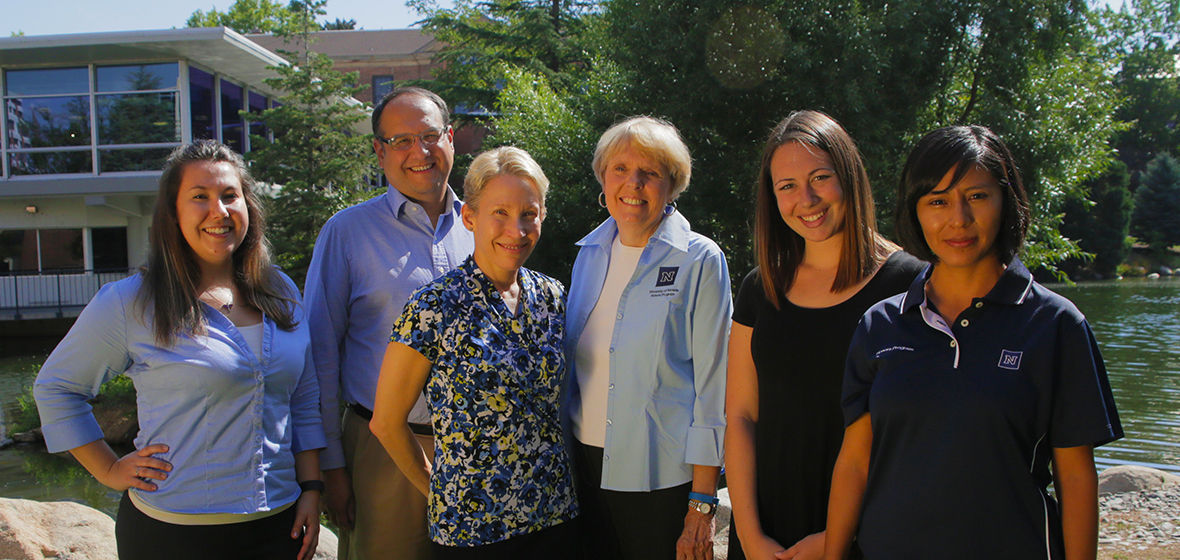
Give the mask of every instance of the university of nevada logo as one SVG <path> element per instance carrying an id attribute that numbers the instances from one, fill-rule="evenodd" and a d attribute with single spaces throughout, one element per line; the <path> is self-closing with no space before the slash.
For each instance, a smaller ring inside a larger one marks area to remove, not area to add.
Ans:
<path id="1" fill-rule="evenodd" d="M 1018 351 L 1002 350 L 999 362 L 998 367 L 1011 370 L 1017 370 L 1019 369 L 1022 353 Z"/>
<path id="2" fill-rule="evenodd" d="M 657 281 L 655 285 L 657 287 L 670 286 L 674 284 L 678 271 L 678 267 L 660 267 Z"/>

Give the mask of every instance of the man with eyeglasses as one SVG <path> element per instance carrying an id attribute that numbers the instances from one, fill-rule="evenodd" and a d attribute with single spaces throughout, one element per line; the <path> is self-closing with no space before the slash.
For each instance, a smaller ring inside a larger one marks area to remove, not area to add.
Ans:
<path id="1" fill-rule="evenodd" d="M 320 384 L 321 407 L 328 443 L 320 462 L 326 487 L 323 498 L 330 519 L 340 528 L 339 558 L 353 560 L 388 559 L 429 559 L 430 553 L 425 497 L 406 479 L 369 429 L 381 362 L 390 339 L 390 328 L 413 291 L 462 263 L 473 252 L 473 235 L 461 224 L 459 200 L 447 183 L 455 154 L 447 104 L 435 94 L 420 88 L 397 88 L 384 97 L 373 110 L 374 149 L 390 188 L 386 193 L 337 213 L 325 224 L 317 240 L 304 291 L 314 359 Z M 411 425 L 430 458 L 434 443 L 425 402 L 420 398 L 411 415 Z"/>

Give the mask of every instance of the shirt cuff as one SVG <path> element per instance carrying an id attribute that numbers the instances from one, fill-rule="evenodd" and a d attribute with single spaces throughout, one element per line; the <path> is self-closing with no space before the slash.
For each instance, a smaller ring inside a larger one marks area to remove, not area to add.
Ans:
<path id="1" fill-rule="evenodd" d="M 42 432 L 45 439 L 47 450 L 52 453 L 57 453 L 73 449 L 104 438 L 104 435 L 92 413 L 85 413 L 69 419 L 42 426 Z"/>
<path id="2" fill-rule="evenodd" d="M 325 440 L 325 447 L 320 456 L 320 466 L 321 470 L 328 470 L 345 467 L 346 463 L 342 445 L 338 438 L 333 440 Z"/>
<path id="3" fill-rule="evenodd" d="M 724 427 L 716 428 L 708 428 L 690 427 L 686 447 L 685 462 L 692 465 L 711 466 L 721 466 L 723 458 L 723 441 Z"/>

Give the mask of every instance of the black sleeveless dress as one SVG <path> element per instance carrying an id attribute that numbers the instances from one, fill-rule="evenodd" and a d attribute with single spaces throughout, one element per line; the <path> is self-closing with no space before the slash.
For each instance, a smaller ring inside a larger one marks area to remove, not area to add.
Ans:
<path id="1" fill-rule="evenodd" d="M 833 467 L 841 447 L 844 427 L 840 398 L 847 352 L 855 329 L 863 313 L 879 301 L 907 290 L 927 264 L 899 250 L 889 257 L 869 283 L 848 300 L 828 308 L 801 308 L 782 298 L 781 309 L 775 309 L 765 298 L 757 268 L 746 276 L 740 288 L 733 316 L 735 322 L 753 328 L 751 350 L 757 373 L 759 396 L 759 421 L 755 430 L 758 510 L 764 532 L 787 549 L 806 536 L 824 530 Z M 729 559 L 745 559 L 735 528 L 730 530 Z M 859 551 L 854 549 L 853 558 L 860 558 Z"/>

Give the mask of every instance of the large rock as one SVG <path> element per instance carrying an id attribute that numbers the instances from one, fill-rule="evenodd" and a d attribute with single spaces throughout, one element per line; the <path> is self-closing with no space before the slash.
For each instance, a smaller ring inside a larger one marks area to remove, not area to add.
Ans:
<path id="1" fill-rule="evenodd" d="M 314 556 L 314 560 L 337 560 L 338 550 L 338 537 L 330 530 L 325 526 L 321 525 L 317 550 Z"/>
<path id="2" fill-rule="evenodd" d="M 718 510 L 715 517 L 714 552 L 714 560 L 726 560 L 728 553 L 732 512 L 732 508 L 728 488 L 724 488 L 719 490 L 717 494 L 719 499 Z"/>
<path id="3" fill-rule="evenodd" d="M 1098 489 L 1100 494 L 1115 494 L 1141 491 L 1172 483 L 1180 485 L 1180 475 L 1152 468 L 1132 465 L 1122 465 L 1105 469 L 1098 477 L 1099 484 Z"/>
<path id="4" fill-rule="evenodd" d="M 28 500 L 0 498 L 0 558 L 16 560 L 40 560 L 54 558 L 61 560 L 117 560 L 117 553 L 113 519 L 96 509 L 72 502 L 37 502 Z"/>

